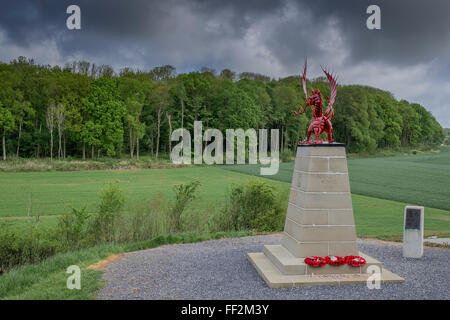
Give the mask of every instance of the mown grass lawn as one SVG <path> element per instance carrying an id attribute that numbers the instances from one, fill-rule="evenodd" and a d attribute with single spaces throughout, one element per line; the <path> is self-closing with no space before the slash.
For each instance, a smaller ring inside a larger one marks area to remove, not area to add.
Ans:
<path id="1" fill-rule="evenodd" d="M 163 196 L 170 200 L 174 197 L 173 186 L 183 183 L 187 183 L 196 180 L 200 181 L 199 194 L 199 201 L 200 209 L 205 209 L 214 206 L 215 202 L 223 200 L 229 186 L 234 183 L 242 183 L 254 179 L 254 177 L 242 174 L 222 170 L 217 167 L 198 166 L 188 168 L 170 169 L 114 170 L 58 172 L 4 173 L 0 173 L 0 217 L 25 216 L 31 199 L 32 206 L 31 215 L 47 216 L 48 215 L 63 214 L 69 204 L 78 207 L 88 205 L 88 212 L 95 212 L 98 199 L 98 194 L 103 184 L 109 181 L 116 181 L 126 191 L 129 203 L 136 203 L 143 202 L 151 197 Z M 289 187 L 283 182 L 267 180 L 273 186 L 287 191 Z M 40 221 L 49 221 L 43 217 Z"/>

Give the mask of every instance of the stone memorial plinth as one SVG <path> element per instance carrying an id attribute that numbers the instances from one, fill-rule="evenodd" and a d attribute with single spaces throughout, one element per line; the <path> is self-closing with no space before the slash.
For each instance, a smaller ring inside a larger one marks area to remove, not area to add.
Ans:
<path id="1" fill-rule="evenodd" d="M 344 144 L 334 143 L 298 145 L 284 231 L 280 245 L 265 245 L 262 253 L 248 253 L 247 257 L 270 287 L 289 287 L 305 285 L 335 285 L 361 283 L 366 283 L 372 272 L 377 271 L 381 273 L 381 281 L 402 282 L 402 278 L 382 268 L 381 262 L 358 251 L 354 221 L 345 149 Z M 326 265 L 322 267 L 313 267 L 305 264 L 304 259 L 310 256 L 318 256 L 322 257 L 331 256 L 360 256 L 366 259 L 367 263 L 359 267 L 354 267 L 346 264 L 339 266 Z"/>

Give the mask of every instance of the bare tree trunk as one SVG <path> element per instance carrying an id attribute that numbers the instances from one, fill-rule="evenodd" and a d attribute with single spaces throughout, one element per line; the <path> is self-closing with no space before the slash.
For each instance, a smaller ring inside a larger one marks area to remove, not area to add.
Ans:
<path id="1" fill-rule="evenodd" d="M 48 107 L 47 111 L 46 120 L 47 126 L 50 132 L 50 154 L 51 162 L 53 159 L 53 133 L 55 117 L 55 112 L 56 110 L 54 104 L 52 104 Z"/>
<path id="2" fill-rule="evenodd" d="M 6 133 L 6 129 L 4 129 L 2 137 L 2 141 L 3 155 L 3 160 L 6 160 L 6 137 L 5 139 Z"/>
<path id="3" fill-rule="evenodd" d="M 160 108 L 159 107 L 158 112 L 157 133 L 156 150 L 156 159 L 158 159 L 159 148 L 160 132 L 161 120 L 161 116 L 162 108 Z"/>
<path id="4" fill-rule="evenodd" d="M 36 157 L 39 158 L 40 156 L 40 140 L 42 129 L 42 123 L 41 121 L 39 128 L 39 136 L 37 148 Z"/>
<path id="5" fill-rule="evenodd" d="M 130 158 L 132 159 L 134 155 L 134 150 L 132 134 L 132 129 L 130 126 L 129 131 L 129 143 L 130 147 L 129 145 L 130 151 Z"/>
<path id="6" fill-rule="evenodd" d="M 16 156 L 19 157 L 20 143 L 21 136 L 22 126 L 22 122 L 19 122 L 19 129 L 18 138 L 17 147 Z"/>
<path id="7" fill-rule="evenodd" d="M 171 115 L 168 113 L 166 113 L 167 119 L 168 119 L 169 129 L 169 154 L 171 150 L 171 141 L 172 143 L 171 138 L 172 132 Z"/>
<path id="8" fill-rule="evenodd" d="M 154 137 L 152 134 L 151 139 L 151 153 L 153 157 L 154 154 Z"/>
<path id="9" fill-rule="evenodd" d="M 185 100 L 181 99 L 182 110 L 181 121 L 181 127 L 183 130 L 184 126 L 184 110 L 185 108 L 184 101 Z"/>
<path id="10" fill-rule="evenodd" d="M 86 158 L 86 145 L 85 141 L 83 141 L 82 146 L 82 159 L 85 160 Z"/>
<path id="11" fill-rule="evenodd" d="M 51 136 L 50 139 L 51 137 L 50 141 L 51 139 L 50 144 L 50 152 L 51 162 L 53 159 L 53 127 L 50 131 Z"/>
<path id="12" fill-rule="evenodd" d="M 285 130 L 285 134 L 284 145 L 285 143 L 284 149 L 286 149 L 288 142 L 288 129 L 286 125 Z"/>
<path id="13" fill-rule="evenodd" d="M 62 135 L 60 126 L 58 123 L 58 160 L 61 160 L 62 156 Z"/>
<path id="14" fill-rule="evenodd" d="M 65 108 L 62 104 L 58 104 L 55 110 L 56 119 L 58 132 L 58 159 L 61 160 L 64 156 L 63 157 L 62 141 L 62 137 L 64 129 L 65 112 Z"/>
<path id="15" fill-rule="evenodd" d="M 139 160 L 139 138 L 137 134 L 136 139 L 136 150 L 137 160 Z"/>
<path id="16" fill-rule="evenodd" d="M 91 158 L 94 159 L 94 145 L 92 145 L 91 148 Z"/>
<path id="17" fill-rule="evenodd" d="M 38 142 L 37 142 L 35 146 L 34 145 L 35 158 L 39 157 L 37 156 L 38 148 Z M 35 117 L 34 129 L 35 128 L 37 128 L 38 121 L 38 117 Z M 36 140 L 38 141 L 39 141 L 40 140 Z"/>
<path id="18" fill-rule="evenodd" d="M 67 135 L 63 134 L 64 138 L 63 143 L 63 159 L 66 159 L 66 136 Z"/>

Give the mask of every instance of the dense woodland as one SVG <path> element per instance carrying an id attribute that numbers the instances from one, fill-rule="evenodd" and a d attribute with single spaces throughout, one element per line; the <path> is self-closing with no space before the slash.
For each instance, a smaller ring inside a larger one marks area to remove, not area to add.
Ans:
<path id="1" fill-rule="evenodd" d="M 450 128 L 444 128 L 444 133 L 446 136 L 450 136 Z"/>
<path id="2" fill-rule="evenodd" d="M 291 111 L 304 104 L 305 99 L 298 75 L 277 80 L 258 74 L 246 72 L 237 74 L 227 69 L 218 72 L 207 68 L 187 74 L 176 74 L 176 69 L 169 65 L 143 71 L 126 68 L 117 73 L 108 65 L 99 66 L 83 61 L 61 67 L 35 64 L 33 60 L 20 57 L 8 64 L 0 63 L 0 130 L 3 159 L 8 157 L 95 158 L 105 156 L 119 156 L 126 154 L 132 157 L 139 157 L 139 153 L 152 154 L 155 158 L 171 149 L 170 135 L 174 129 L 185 128 L 192 131 L 194 121 L 203 120 L 203 130 L 213 127 L 224 131 L 229 128 L 278 128 L 280 132 L 280 144 L 282 149 L 293 149 L 299 138 L 304 140 L 311 115 L 310 109 L 301 117 L 293 117 Z M 373 152 L 381 148 L 391 148 L 401 146 L 412 147 L 441 144 L 444 138 L 444 130 L 431 114 L 422 105 L 394 99 L 391 93 L 367 86 L 345 85 L 339 87 L 335 104 L 334 137 L 336 141 L 345 142 L 350 152 Z M 325 98 L 329 94 L 329 85 L 325 78 L 317 78 L 308 82 L 308 88 L 320 89 Z"/>

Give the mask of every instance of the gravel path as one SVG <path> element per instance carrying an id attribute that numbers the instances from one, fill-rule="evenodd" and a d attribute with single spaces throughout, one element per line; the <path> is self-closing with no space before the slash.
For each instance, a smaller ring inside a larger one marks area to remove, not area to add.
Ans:
<path id="1" fill-rule="evenodd" d="M 382 284 L 379 290 L 370 290 L 364 285 L 326 286 L 300 287 L 289 289 L 269 289 L 245 256 L 249 252 L 261 252 L 264 244 L 279 244 L 281 235 L 270 235 L 216 240 L 190 244 L 170 245 L 126 254 L 106 267 L 103 277 L 107 283 L 99 294 L 99 299 L 446 299 L 450 299 L 450 251 L 446 250 L 424 249 L 424 259 L 407 259 L 402 257 L 401 247 L 363 240 L 359 240 L 359 250 L 383 262 L 387 269 L 406 279 L 404 283 Z"/>

